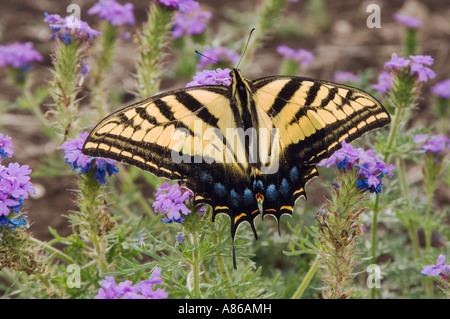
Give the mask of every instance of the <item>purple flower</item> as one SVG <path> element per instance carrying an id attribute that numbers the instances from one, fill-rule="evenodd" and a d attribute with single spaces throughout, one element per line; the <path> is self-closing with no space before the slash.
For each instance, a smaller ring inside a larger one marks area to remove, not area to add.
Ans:
<path id="1" fill-rule="evenodd" d="M 134 5 L 130 3 L 123 5 L 119 3 L 114 0 L 101 0 L 95 4 L 88 10 L 88 14 L 91 15 L 97 14 L 101 18 L 107 21 L 114 26 L 121 26 L 125 24 L 134 25 L 135 23 L 135 18 L 133 12 Z"/>
<path id="2" fill-rule="evenodd" d="M 441 254 L 438 258 L 436 264 L 436 265 L 425 266 L 421 272 L 421 274 L 425 276 L 430 275 L 434 277 L 440 275 L 445 279 L 447 278 L 447 275 L 445 275 L 450 273 L 450 265 L 445 265 L 445 256 Z"/>
<path id="3" fill-rule="evenodd" d="M 174 27 L 172 34 L 172 38 L 178 38 L 184 35 L 192 35 L 201 34 L 205 30 L 207 22 L 211 19 L 213 13 L 206 11 L 194 10 L 187 13 L 179 12 L 175 15 Z"/>
<path id="4" fill-rule="evenodd" d="M 32 172 L 28 165 L 21 166 L 19 163 L 9 163 L 8 167 L 0 163 L 0 226 L 6 226 L 11 229 L 22 226 L 28 227 L 26 216 L 22 216 L 16 217 L 10 214 L 12 212 L 19 214 L 23 201 L 29 197 L 29 194 L 35 194 L 35 190 L 30 180 L 29 174 Z M 13 146 L 10 138 L 4 138 L 0 132 L 0 151 L 8 150 L 4 152 L 8 157 L 14 152 L 12 148 Z"/>
<path id="5" fill-rule="evenodd" d="M 439 82 L 430 89 L 432 93 L 436 94 L 442 98 L 446 99 L 450 99 L 450 79 L 447 79 L 440 82 Z"/>
<path id="6" fill-rule="evenodd" d="M 72 170 L 77 171 L 78 175 L 87 173 L 92 169 L 91 163 L 93 159 L 94 161 L 96 171 L 95 172 L 94 177 L 98 182 L 100 184 L 106 184 L 106 175 L 110 176 L 114 174 L 114 173 L 118 173 L 119 169 L 116 162 L 110 159 L 98 158 L 92 158 L 87 156 L 82 153 L 82 149 L 84 142 L 89 134 L 90 133 L 85 132 L 80 134 L 78 139 L 73 139 L 67 142 L 63 143 L 60 149 L 63 149 L 65 152 L 65 157 L 66 163 L 72 166 Z"/>
<path id="7" fill-rule="evenodd" d="M 289 47 L 285 45 L 281 45 L 277 47 L 277 52 L 281 55 L 287 58 L 300 62 L 301 66 L 304 67 L 309 66 L 314 58 L 314 56 L 312 52 L 301 48 L 296 50 Z"/>
<path id="8" fill-rule="evenodd" d="M 164 223 L 168 223 L 175 222 L 182 223 L 184 219 L 181 214 L 186 215 L 192 212 L 184 203 L 194 194 L 189 190 L 181 187 L 177 184 L 171 186 L 165 182 L 157 191 L 156 195 L 156 199 L 152 206 L 153 206 L 154 210 L 165 213 L 165 218 L 161 219 Z"/>
<path id="9" fill-rule="evenodd" d="M 82 62 L 81 66 L 81 70 L 80 71 L 83 76 L 85 76 L 90 72 L 90 68 L 89 67 L 88 62 Z"/>
<path id="10" fill-rule="evenodd" d="M 380 73 L 378 77 L 378 83 L 376 84 L 371 85 L 372 88 L 376 90 L 382 94 L 385 94 L 393 85 L 393 79 L 389 72 L 385 71 L 384 71 Z"/>
<path id="11" fill-rule="evenodd" d="M 431 56 L 427 55 L 428 56 L 420 55 L 414 56 L 411 55 L 409 56 L 412 61 L 413 61 L 413 65 L 414 63 L 418 64 L 422 64 L 430 66 L 434 63 L 434 59 Z"/>
<path id="12" fill-rule="evenodd" d="M 41 61 L 44 59 L 40 53 L 33 49 L 33 43 L 29 42 L 22 43 L 16 42 L 8 45 L 0 45 L 0 68 L 8 65 L 16 69 L 28 69 L 33 61 Z"/>
<path id="13" fill-rule="evenodd" d="M 167 298 L 168 294 L 161 288 L 154 289 L 153 285 L 158 284 L 162 284 L 162 281 L 160 277 L 161 273 L 161 268 L 158 267 L 153 273 L 150 279 L 142 281 L 134 285 L 129 280 L 116 284 L 114 277 L 108 276 L 101 282 L 101 288 L 98 289 L 98 293 L 93 299 L 160 299 Z"/>
<path id="14" fill-rule="evenodd" d="M 0 133 L 0 164 L 5 157 L 11 157 L 14 152 L 13 147 L 12 138 L 8 136 L 4 136 L 3 133 Z"/>
<path id="15" fill-rule="evenodd" d="M 434 135 L 430 136 L 427 134 L 419 134 L 414 137 L 414 142 L 419 143 L 417 144 L 422 144 L 421 149 L 426 151 L 427 152 L 442 154 L 449 150 L 450 150 L 450 139 L 445 136 L 441 135 Z"/>
<path id="16" fill-rule="evenodd" d="M 231 83 L 230 69 L 225 69 L 218 68 L 215 70 L 204 70 L 198 73 L 193 77 L 193 81 L 189 82 L 185 87 L 190 87 L 202 85 L 222 85 L 229 86 Z"/>
<path id="17" fill-rule="evenodd" d="M 434 71 L 433 72 L 430 68 L 423 66 L 425 65 L 430 66 L 433 64 L 434 60 L 431 56 L 427 56 L 420 55 L 416 56 L 409 56 L 412 61 L 410 68 L 412 74 L 417 74 L 418 78 L 420 82 L 425 82 L 429 79 L 433 79 L 436 75 Z"/>
<path id="18" fill-rule="evenodd" d="M 35 190 L 30 181 L 30 177 L 28 175 L 32 172 L 28 165 L 21 165 L 17 163 L 11 163 L 6 167 L 2 165 L 0 167 L 0 182 L 1 186 L 0 191 L 6 191 L 16 199 L 22 200 L 27 199 L 29 194 L 35 194 Z"/>
<path id="19" fill-rule="evenodd" d="M 221 47 L 213 48 L 208 47 L 202 52 L 202 56 L 200 56 L 200 61 L 197 65 L 197 69 L 201 70 L 205 68 L 209 64 L 213 61 L 216 61 L 215 64 L 221 64 L 219 63 L 228 64 L 236 64 L 239 60 L 239 56 L 237 52 L 233 50 L 229 49 L 225 47 Z"/>
<path id="20" fill-rule="evenodd" d="M 193 0 L 156 0 L 160 3 L 166 6 L 171 7 L 185 13 L 196 10 L 200 9 L 199 3 Z"/>
<path id="21" fill-rule="evenodd" d="M 388 174 L 391 179 L 393 175 L 392 171 L 395 167 L 392 165 L 387 165 L 374 154 L 374 150 L 370 149 L 366 151 L 361 148 L 355 149 L 344 141 L 342 141 L 342 148 L 334 153 L 332 156 L 327 159 L 321 161 L 318 165 L 321 166 L 335 166 L 339 169 L 346 171 L 349 171 L 355 168 L 359 169 L 357 186 L 363 190 L 368 190 L 372 193 L 380 193 L 382 184 L 381 179 Z"/>
<path id="22" fill-rule="evenodd" d="M 416 17 L 412 16 L 401 15 L 399 14 L 394 14 L 394 19 L 395 21 L 405 25 L 406 27 L 411 28 L 418 28 L 422 26 L 422 24 L 421 20 Z"/>
<path id="23" fill-rule="evenodd" d="M 63 40 L 66 45 L 72 42 L 73 38 L 77 39 L 81 41 L 86 41 L 92 38 L 101 34 L 101 32 L 95 30 L 90 27 L 87 22 L 80 20 L 74 16 L 70 16 L 62 18 L 57 14 L 53 14 L 49 15 L 46 11 L 44 21 L 44 22 L 48 23 L 51 29 L 54 33 L 52 34 L 51 39 L 58 37 L 59 39 Z"/>
<path id="24" fill-rule="evenodd" d="M 409 56 L 410 60 L 402 57 L 398 57 L 396 53 L 393 53 L 390 61 L 386 62 L 384 66 L 392 69 L 397 72 L 409 66 L 411 74 L 416 74 L 420 82 L 424 82 L 435 77 L 436 75 L 434 71 L 423 65 L 431 66 L 435 60 L 430 56 L 425 56 L 421 55 L 415 56 Z"/>
<path id="25" fill-rule="evenodd" d="M 0 191 L 0 216 L 4 215 L 7 216 L 10 212 L 12 208 L 17 206 L 21 204 L 17 201 L 11 198 L 9 198 L 9 194 L 6 193 L 2 191 Z"/>
<path id="26" fill-rule="evenodd" d="M 391 57 L 391 60 L 385 63 L 384 67 L 387 68 L 391 68 L 396 71 L 397 71 L 410 65 L 411 60 L 401 57 L 397 57 L 399 56 L 395 53 L 393 53 Z"/>
<path id="27" fill-rule="evenodd" d="M 334 73 L 333 77 L 333 81 L 342 83 L 349 82 L 359 83 L 361 81 L 361 77 L 353 73 L 344 71 L 338 71 Z"/>

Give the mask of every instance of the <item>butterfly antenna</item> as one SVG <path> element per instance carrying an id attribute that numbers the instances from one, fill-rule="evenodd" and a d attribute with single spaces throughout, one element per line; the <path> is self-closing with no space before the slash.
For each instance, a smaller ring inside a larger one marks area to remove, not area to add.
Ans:
<path id="1" fill-rule="evenodd" d="M 241 57 L 236 67 L 237 69 L 242 61 L 247 49 L 253 32 L 254 32 L 255 28 L 252 28 L 249 35 L 247 42 L 243 51 L 241 55 Z"/>
<path id="2" fill-rule="evenodd" d="M 194 52 L 200 56 L 212 61 L 214 64 L 218 64 L 219 62 L 219 61 L 210 57 L 205 55 L 205 54 L 198 52 L 200 51 L 195 50 L 196 51 Z"/>

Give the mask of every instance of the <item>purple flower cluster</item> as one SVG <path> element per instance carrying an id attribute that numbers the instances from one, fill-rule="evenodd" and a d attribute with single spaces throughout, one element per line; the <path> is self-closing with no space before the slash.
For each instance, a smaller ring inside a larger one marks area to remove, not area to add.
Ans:
<path id="1" fill-rule="evenodd" d="M 204 70 L 200 72 L 197 72 L 192 81 L 187 84 L 186 87 L 190 87 L 202 85 L 220 85 L 229 86 L 231 83 L 230 69 L 225 69 L 218 68 L 215 70 Z"/>
<path id="2" fill-rule="evenodd" d="M 114 26 L 121 26 L 125 24 L 134 25 L 135 23 L 135 18 L 133 12 L 134 5 L 130 3 L 123 5 L 119 3 L 114 0 L 100 0 L 89 9 L 87 13 L 91 15 L 97 14 L 101 18 L 107 21 Z"/>
<path id="3" fill-rule="evenodd" d="M 174 19 L 174 26 L 172 34 L 172 38 L 176 39 L 184 35 L 197 35 L 202 33 L 206 29 L 206 25 L 208 21 L 212 18 L 212 13 L 208 11 L 195 10 L 185 13 L 181 12 L 177 12 Z"/>
<path id="4" fill-rule="evenodd" d="M 439 82 L 432 87 L 430 88 L 431 92 L 445 99 L 450 99 L 450 79 L 447 79 L 440 82 Z"/>
<path id="5" fill-rule="evenodd" d="M 22 43 L 16 42 L 8 45 L 0 45 L 0 68 L 8 65 L 16 69 L 28 70 L 31 66 L 33 61 L 42 61 L 43 59 L 42 55 L 33 48 L 33 43 L 29 42 Z"/>
<path id="6" fill-rule="evenodd" d="M 181 187 L 177 184 L 171 186 L 165 182 L 157 191 L 156 195 L 156 199 L 152 206 L 153 206 L 154 210 L 165 213 L 165 218 L 161 219 L 164 223 L 168 223 L 175 222 L 182 223 L 184 219 L 181 214 L 186 215 L 192 212 L 184 203 L 194 194 L 189 190 Z"/>
<path id="7" fill-rule="evenodd" d="M 277 47 L 277 52 L 281 55 L 287 58 L 300 62 L 301 66 L 304 67 L 309 66 L 314 58 L 314 56 L 312 52 L 301 48 L 296 50 L 291 48 L 285 45 L 281 45 Z"/>
<path id="8" fill-rule="evenodd" d="M 422 24 L 421 20 L 416 17 L 412 16 L 408 16 L 399 14 L 394 14 L 394 17 L 393 17 L 395 21 L 400 23 L 406 26 L 407 28 L 414 29 L 418 28 L 422 26 Z"/>
<path id="9" fill-rule="evenodd" d="M 216 61 L 215 64 L 223 63 L 229 65 L 238 63 L 239 59 L 239 55 L 236 51 L 229 49 L 225 47 L 220 47 L 212 48 L 208 47 L 202 52 L 202 56 L 200 56 L 200 61 L 197 65 L 197 69 L 200 70 L 204 69 L 207 65 L 213 61 Z"/>
<path id="10" fill-rule="evenodd" d="M 200 9 L 199 3 L 193 0 L 157 0 L 159 3 L 164 5 L 168 7 L 171 7 L 185 13 L 196 10 Z"/>
<path id="11" fill-rule="evenodd" d="M 421 272 L 421 274 L 425 276 L 429 275 L 434 277 L 440 275 L 445 279 L 447 279 L 450 274 L 450 265 L 446 265 L 445 262 L 446 257 L 445 256 L 441 254 L 438 258 L 436 264 L 437 265 L 433 265 L 425 266 Z"/>
<path id="12" fill-rule="evenodd" d="M 421 149 L 432 153 L 443 154 L 449 150 L 450 150 L 450 139 L 445 136 L 441 135 L 433 135 L 429 136 L 428 134 L 419 134 L 414 136 L 414 142 L 415 142 L 421 145 Z"/>
<path id="13" fill-rule="evenodd" d="M 12 211 L 18 215 L 24 200 L 28 198 L 30 194 L 35 194 L 35 190 L 30 180 L 29 174 L 32 172 L 28 165 L 21 165 L 18 163 L 9 163 L 7 167 L 1 164 L 3 159 L 11 156 L 14 152 L 11 138 L 0 133 L 0 226 L 7 226 L 11 229 L 22 226 L 27 226 L 26 216 L 21 216 L 18 218 L 9 218 L 12 216 L 9 216 Z"/>
<path id="14" fill-rule="evenodd" d="M 66 163 L 72 166 L 72 170 L 77 171 L 78 175 L 87 173 L 91 170 L 92 166 L 91 167 L 93 159 L 94 161 L 96 171 L 95 172 L 94 177 L 98 182 L 100 184 L 106 184 L 106 175 L 110 176 L 114 174 L 114 173 L 118 173 L 119 169 L 116 162 L 110 159 L 98 158 L 92 158 L 87 156 L 82 153 L 82 149 L 84 142 L 89 134 L 86 132 L 79 134 L 79 139 L 73 139 L 67 142 L 63 143 L 60 149 L 63 149 L 65 152 L 65 157 Z"/>
<path id="15" fill-rule="evenodd" d="M 398 57 L 397 53 L 393 53 L 390 61 L 386 62 L 384 66 L 386 68 L 390 68 L 396 72 L 397 72 L 408 67 L 410 68 L 410 73 L 415 74 L 420 82 L 425 82 L 430 79 L 432 79 L 436 76 L 435 72 L 428 67 L 434 63 L 434 59 L 430 56 L 419 55 L 415 56 L 409 56 L 410 60 L 403 57 Z"/>
<path id="16" fill-rule="evenodd" d="M 381 193 L 382 179 L 387 174 L 391 179 L 393 175 L 392 171 L 395 167 L 392 165 L 387 165 L 374 154 L 374 150 L 370 149 L 366 151 L 361 148 L 355 149 L 344 141 L 342 141 L 342 148 L 334 153 L 331 157 L 322 161 L 317 165 L 322 166 L 335 166 L 339 169 L 351 171 L 353 167 L 359 169 L 357 186 L 363 190 L 368 190 L 372 193 Z"/>
<path id="17" fill-rule="evenodd" d="M 393 84 L 393 79 L 389 72 L 385 71 L 384 71 L 379 74 L 378 79 L 378 83 L 376 84 L 371 85 L 371 87 L 379 92 L 379 93 L 384 94 L 388 91 L 390 90 L 394 83 Z"/>
<path id="18" fill-rule="evenodd" d="M 45 12 L 44 22 L 49 23 L 50 28 L 54 32 L 51 37 L 51 39 L 59 38 L 59 39 L 63 40 L 66 45 L 72 42 L 73 38 L 77 39 L 81 41 L 86 41 L 92 38 L 101 34 L 101 32 L 95 30 L 90 27 L 87 22 L 80 20 L 74 16 L 70 16 L 62 18 L 57 14 L 49 14 Z"/>
<path id="19" fill-rule="evenodd" d="M 361 77 L 353 73 L 345 71 L 338 71 L 336 72 L 335 72 L 332 78 L 333 78 L 333 81 L 342 83 L 351 82 L 356 83 L 360 83 L 361 81 Z"/>
<path id="20" fill-rule="evenodd" d="M 93 299 L 163 299 L 168 297 L 168 294 L 163 289 L 159 288 L 153 291 L 153 284 L 162 284 L 162 279 L 160 278 L 161 268 L 158 267 L 153 273 L 150 279 L 142 281 L 134 285 L 129 280 L 116 284 L 114 277 L 108 276 L 101 282 L 101 288 L 98 289 L 98 293 Z"/>
<path id="21" fill-rule="evenodd" d="M 14 153 L 12 138 L 8 136 L 4 136 L 3 133 L 0 133 L 0 163 L 7 157 L 11 157 Z"/>

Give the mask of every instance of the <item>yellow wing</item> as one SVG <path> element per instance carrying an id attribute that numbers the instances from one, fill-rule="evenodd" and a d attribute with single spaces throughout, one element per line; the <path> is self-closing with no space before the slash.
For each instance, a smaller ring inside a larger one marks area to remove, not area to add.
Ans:
<path id="1" fill-rule="evenodd" d="M 232 70 L 233 81 L 231 86 L 201 86 L 167 92 L 129 106 L 108 116 L 95 127 L 84 144 L 83 153 L 95 157 L 105 157 L 136 166 L 162 177 L 185 182 L 194 192 L 196 203 L 209 203 L 213 209 L 213 220 L 217 213 L 225 213 L 230 216 L 232 238 L 241 223 L 247 221 L 255 233 L 254 220 L 260 213 L 274 215 L 279 221 L 282 214 L 291 214 L 296 200 L 305 193 L 305 185 L 313 177 L 318 175 L 315 165 L 339 148 L 343 139 L 350 142 L 370 130 L 384 126 L 390 122 L 389 114 L 377 100 L 362 90 L 334 83 L 299 77 L 277 76 L 258 79 L 252 83 L 242 78 L 238 70 Z M 251 153 L 247 138 L 241 134 L 242 124 L 248 126 L 250 122 L 258 129 L 257 163 L 250 161 Z"/>
<path id="2" fill-rule="evenodd" d="M 196 203 L 207 203 L 213 207 L 213 219 L 219 213 L 225 213 L 230 216 L 232 237 L 234 237 L 238 225 L 244 221 L 249 221 L 254 231 L 253 219 L 259 214 L 244 218 L 238 217 L 256 202 L 254 198 L 249 198 L 248 191 L 251 184 L 250 167 L 245 155 L 244 145 L 239 137 L 234 141 L 227 140 L 227 130 L 238 131 L 230 102 L 231 88 L 223 86 L 198 86 L 164 93 L 121 109 L 102 120 L 92 131 L 86 140 L 82 152 L 88 156 L 110 158 L 151 172 L 158 176 L 185 182 L 187 187 L 193 190 Z"/>
<path id="3" fill-rule="evenodd" d="M 229 104 L 229 88 L 221 86 L 199 86 L 191 88 L 178 90 L 158 95 L 121 109 L 102 120 L 92 131 L 84 144 L 83 153 L 90 156 L 110 158 L 125 163 L 136 166 L 153 173 L 158 176 L 176 180 L 185 180 L 192 175 L 193 167 L 201 160 L 220 163 L 233 163 L 234 154 L 224 147 L 224 141 L 220 133 L 222 128 L 234 126 Z"/>
<path id="4" fill-rule="evenodd" d="M 349 142 L 374 129 L 382 127 L 390 122 L 390 116 L 381 103 L 369 94 L 359 89 L 335 83 L 300 77 L 282 76 L 261 78 L 253 82 L 255 90 L 254 97 L 255 103 L 260 109 L 261 121 L 268 122 L 280 130 L 280 143 L 281 153 L 288 153 L 302 163 L 308 165 L 316 164 L 322 160 L 332 155 L 341 145 L 342 140 Z"/>

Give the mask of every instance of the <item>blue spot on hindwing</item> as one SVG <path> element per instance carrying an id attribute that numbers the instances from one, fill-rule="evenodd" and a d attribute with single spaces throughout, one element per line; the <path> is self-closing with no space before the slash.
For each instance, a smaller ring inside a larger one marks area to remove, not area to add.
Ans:
<path id="1" fill-rule="evenodd" d="M 270 201 L 274 201 L 276 200 L 278 196 L 278 192 L 276 186 L 274 184 L 270 184 L 267 188 L 266 195 L 268 200 Z"/>
<path id="2" fill-rule="evenodd" d="M 254 198 L 253 193 L 249 188 L 247 188 L 244 190 L 244 194 L 243 196 L 244 202 L 246 205 L 250 205 L 254 202 Z"/>
<path id="3" fill-rule="evenodd" d="M 226 190 L 223 184 L 219 183 L 215 183 L 214 186 L 214 193 L 220 198 L 225 198 L 227 194 Z"/>
<path id="4" fill-rule="evenodd" d="M 290 179 L 291 181 L 296 182 L 299 180 L 299 171 L 297 167 L 295 165 L 290 171 L 290 175 L 289 173 Z"/>
<path id="5" fill-rule="evenodd" d="M 280 190 L 281 194 L 285 197 L 288 197 L 289 195 L 289 185 L 288 181 L 284 178 L 283 178 L 280 185 Z"/>
<path id="6" fill-rule="evenodd" d="M 264 186 L 262 181 L 260 180 L 255 180 L 253 183 L 253 191 L 256 193 L 263 193 L 264 189 Z"/>
<path id="7" fill-rule="evenodd" d="M 201 172 L 200 177 L 200 181 L 204 183 L 208 183 L 208 184 L 212 183 L 213 180 L 211 175 L 205 172 Z"/>
<path id="8" fill-rule="evenodd" d="M 238 193 L 233 189 L 230 192 L 231 205 L 235 207 L 238 207 L 240 203 L 240 197 Z"/>

